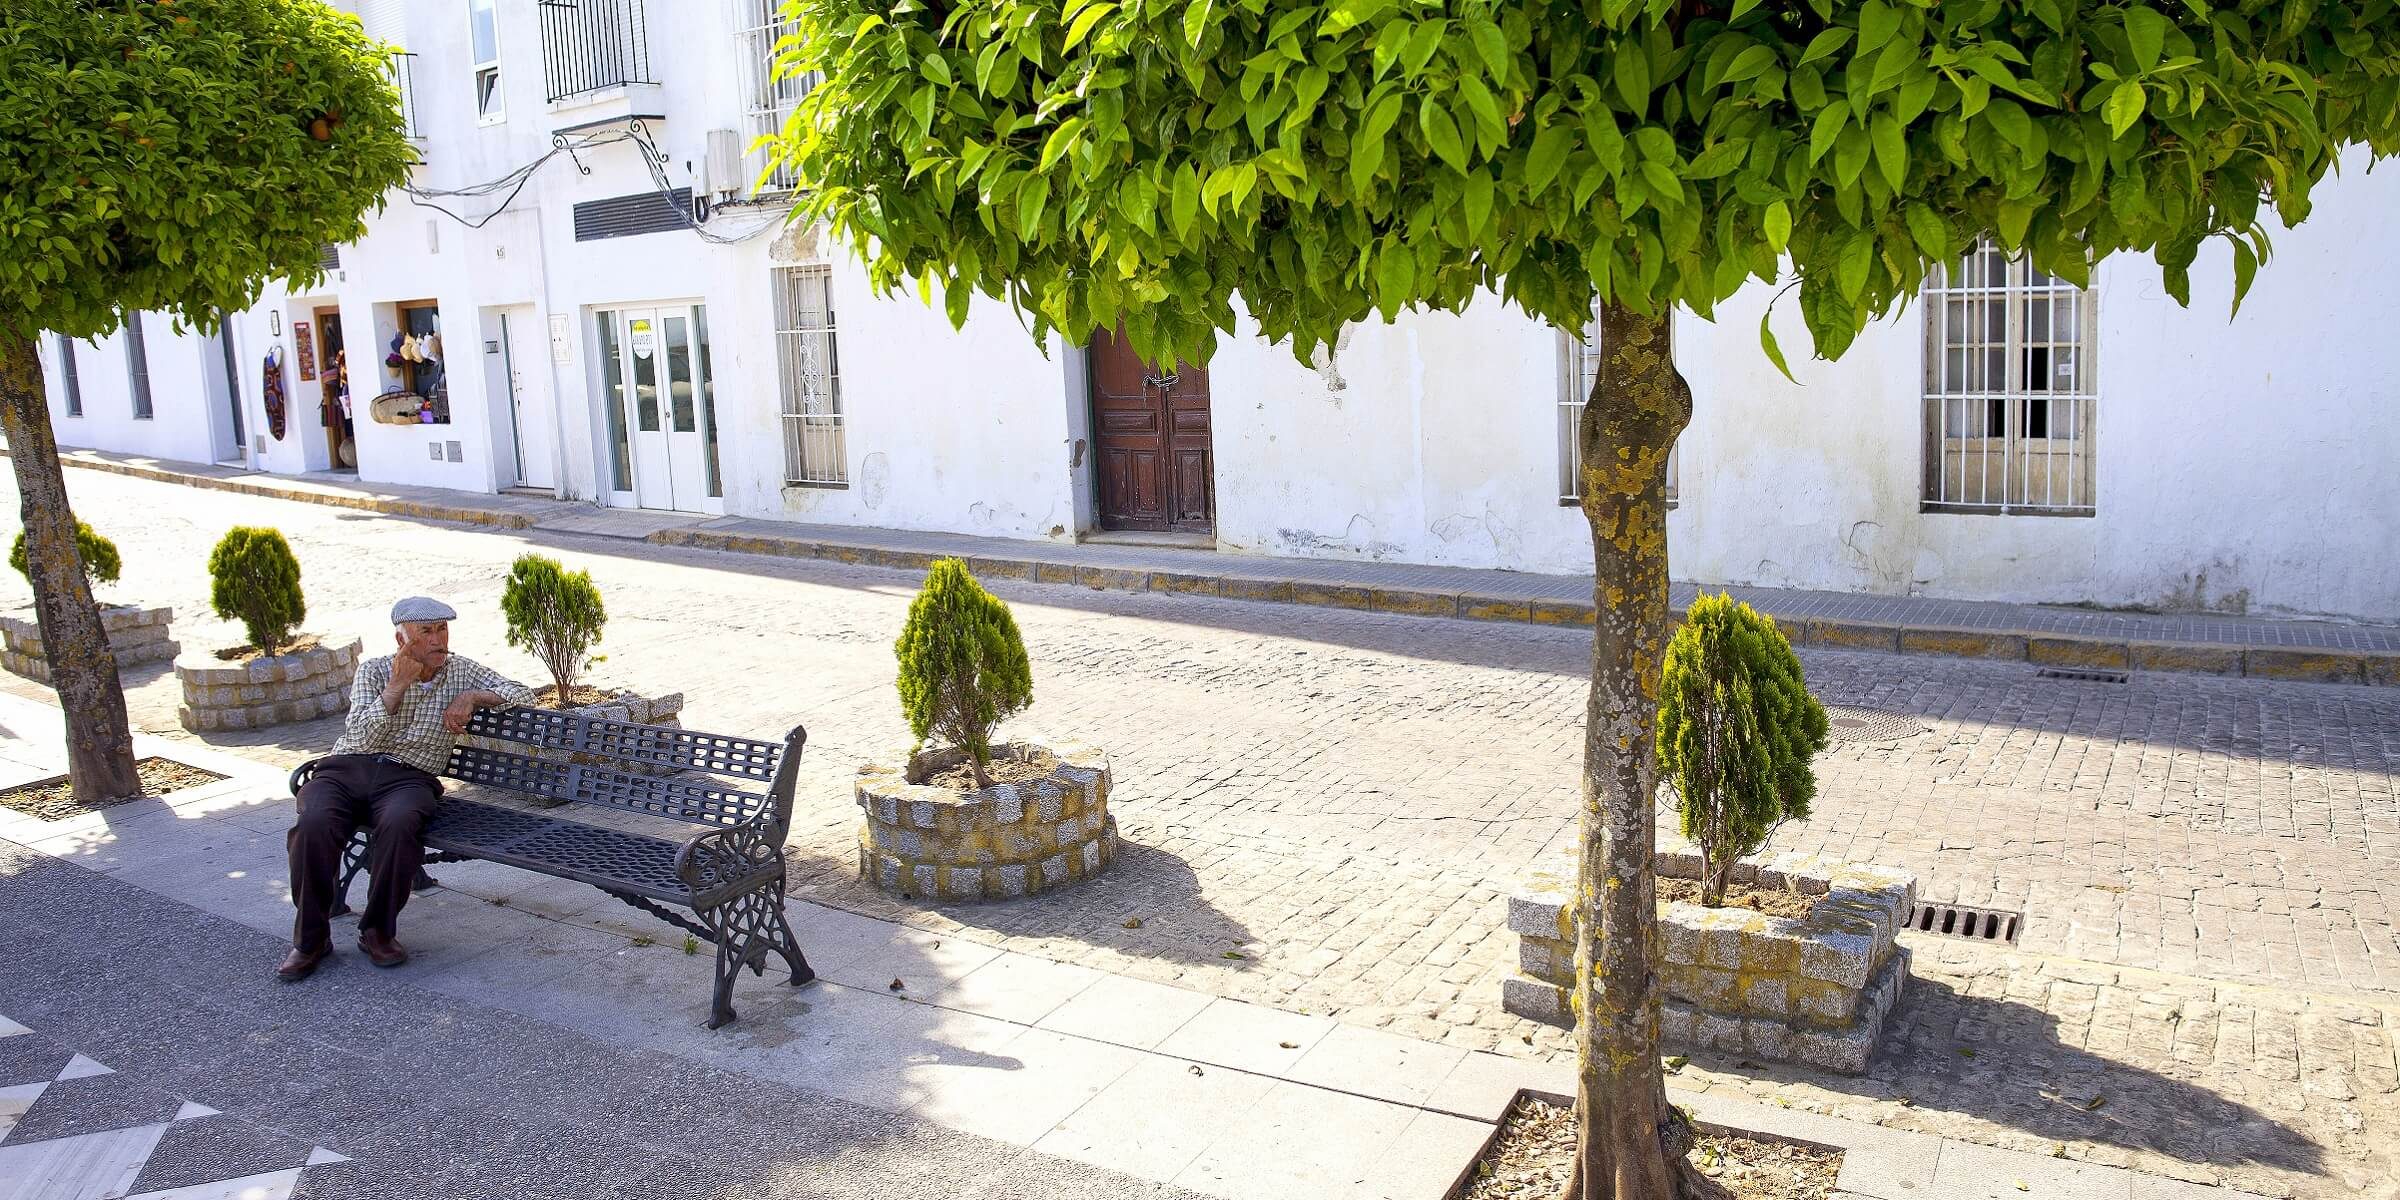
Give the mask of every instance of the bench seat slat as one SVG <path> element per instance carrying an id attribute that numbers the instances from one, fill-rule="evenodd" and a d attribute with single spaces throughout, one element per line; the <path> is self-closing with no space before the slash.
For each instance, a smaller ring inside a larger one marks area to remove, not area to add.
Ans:
<path id="1" fill-rule="evenodd" d="M 445 774 L 461 781 L 555 799 L 597 804 L 703 825 L 736 826 L 753 819 L 768 802 L 765 796 L 732 788 L 713 780 L 636 775 L 592 764 L 556 763 L 505 752 L 461 745 L 455 748 Z"/>
<path id="2" fill-rule="evenodd" d="M 543 749 L 589 753 L 640 764 L 757 780 L 773 779 L 784 746 L 780 743 L 683 729 L 587 717 L 560 711 L 522 706 L 478 710 L 469 721 L 466 732 L 473 736 Z"/>
<path id="3" fill-rule="evenodd" d="M 568 821 L 551 821 L 467 799 L 445 799 L 425 826 L 425 846 L 576 881 L 690 907 L 692 891 L 673 873 L 677 842 Z"/>

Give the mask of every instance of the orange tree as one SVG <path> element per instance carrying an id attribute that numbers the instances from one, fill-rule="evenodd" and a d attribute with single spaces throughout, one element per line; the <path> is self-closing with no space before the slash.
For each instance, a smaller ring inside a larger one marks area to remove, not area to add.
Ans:
<path id="1" fill-rule="evenodd" d="M 1646 1200 L 1699 1190 L 1660 1077 L 1653 870 L 1656 691 L 1667 630 L 1664 464 L 1693 404 L 1670 350 L 1674 310 L 1702 315 L 1750 283 L 1790 282 L 1817 353 L 1831 358 L 1923 284 L 1929 270 L 1987 238 L 2078 284 L 2112 252 L 2151 253 L 2178 297 L 2203 242 L 2224 236 L 2242 287 L 2265 256 L 2268 221 L 2296 222 L 2345 143 L 2400 150 L 2400 16 L 2391 0 L 1786 0 L 789 0 L 798 27 L 781 68 L 826 72 L 775 143 L 806 189 L 797 217 L 825 220 L 863 255 L 875 286 L 939 292 L 955 322 L 980 290 L 1075 340 L 1122 323 L 1136 349 L 1158 360 L 1203 361 L 1241 309 L 1304 360 L 1348 323 L 1414 308 L 1455 311 L 1486 290 L 1563 329 L 1581 328 L 1598 304 L 1603 360 L 1579 433 L 1598 616 L 1585 733 L 1578 957 L 1580 1192 Z M 1763 323 L 1762 352 L 1783 363 Z"/>
<path id="2" fill-rule="evenodd" d="M 222 312 L 251 305 L 267 279 L 314 280 L 320 244 L 363 234 L 362 213 L 405 177 L 410 157 L 383 48 L 365 38 L 355 18 L 296 0 L 189 0 L 96 4 L 81 0 L 11 0 L 0 13 L 0 283 L 0 420 L 16 479 L 37 618 L 68 728 L 69 769 L 74 793 L 86 801 L 127 796 L 139 790 L 120 678 L 81 566 L 42 382 L 37 339 L 45 330 L 70 339 L 104 335 L 134 312 L 160 311 L 193 328 L 212 329 Z"/>

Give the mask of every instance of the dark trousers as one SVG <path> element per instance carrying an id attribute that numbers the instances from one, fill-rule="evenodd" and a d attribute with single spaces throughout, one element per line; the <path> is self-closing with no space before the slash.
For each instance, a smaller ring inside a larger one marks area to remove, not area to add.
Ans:
<path id="1" fill-rule="evenodd" d="M 392 935 L 423 859 L 423 827 L 442 795 L 438 778 L 417 768 L 371 755 L 335 755 L 320 759 L 298 796 L 299 818 L 287 837 L 290 874 L 296 909 L 293 943 L 298 950 L 314 952 L 330 942 L 330 914 L 337 896 L 343 853 L 355 830 L 363 825 L 371 830 L 367 865 L 370 881 L 367 904 L 360 917 L 360 930 Z"/>

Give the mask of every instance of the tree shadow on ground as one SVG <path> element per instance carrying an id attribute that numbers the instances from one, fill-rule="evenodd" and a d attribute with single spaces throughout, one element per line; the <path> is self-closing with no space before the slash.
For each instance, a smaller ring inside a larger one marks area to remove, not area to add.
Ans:
<path id="1" fill-rule="evenodd" d="M 1700 1067 L 1773 1083 L 1799 1083 L 1881 1104 L 1881 1118 L 1896 1126 L 1958 1135 L 1939 1115 L 1952 1113 L 2012 1129 L 2047 1143 L 2092 1143 L 2222 1168 L 2240 1181 L 2262 1172 L 2318 1177 L 2329 1165 L 2323 1145 L 2276 1117 L 2194 1081 L 2120 1057 L 2079 1046 L 2061 1037 L 2056 1015 L 2018 1000 L 1970 995 L 1956 981 L 1913 975 L 1864 1077 L 1837 1076 L 1791 1067 L 1767 1067 L 1716 1052 L 1693 1055 Z"/>
<path id="2" fill-rule="evenodd" d="M 1247 926 L 1208 903 L 1195 870 L 1172 852 L 1121 838 L 1113 864 L 1098 876 L 1070 885 L 1068 892 L 986 903 L 944 903 L 886 895 L 859 878 L 855 857 L 829 856 L 798 844 L 788 847 L 792 894 L 866 917 L 922 925 L 930 918 L 996 936 L 1069 941 L 1133 958 L 1232 968 L 1250 966 L 1249 960 L 1225 957 L 1256 940 Z"/>

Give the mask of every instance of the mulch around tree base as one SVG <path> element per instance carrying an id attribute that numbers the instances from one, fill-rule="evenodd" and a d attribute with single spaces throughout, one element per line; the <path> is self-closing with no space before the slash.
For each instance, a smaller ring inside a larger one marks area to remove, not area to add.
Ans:
<path id="1" fill-rule="evenodd" d="M 1526 1097 L 1511 1111 L 1499 1136 L 1456 1195 L 1457 1200 L 1553 1200 L 1562 1195 L 1574 1162 L 1575 1130 L 1572 1109 Z M 1698 1138 L 1690 1160 L 1734 1200 L 1823 1200 L 1832 1195 L 1842 1159 L 1840 1151 L 1823 1151 L 1777 1142 L 1711 1135 Z"/>
<path id="2" fill-rule="evenodd" d="M 75 799 L 68 777 L 63 775 L 0 791 L 0 806 L 46 821 L 62 820 L 107 808 L 139 797 L 129 796 L 88 804 Z M 223 775 L 161 757 L 149 757 L 136 763 L 143 797 L 157 796 L 225 779 Z"/>

